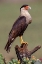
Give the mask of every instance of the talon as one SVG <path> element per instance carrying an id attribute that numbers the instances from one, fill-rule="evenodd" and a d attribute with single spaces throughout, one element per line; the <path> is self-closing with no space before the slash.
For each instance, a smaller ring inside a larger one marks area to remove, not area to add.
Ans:
<path id="1" fill-rule="evenodd" d="M 25 43 L 23 44 L 28 44 L 28 42 L 24 42 L 22 36 L 20 37 L 21 43 L 21 44 Z"/>
<path id="2" fill-rule="evenodd" d="M 24 42 L 24 40 L 22 44 L 27 44 L 28 46 L 28 42 Z"/>

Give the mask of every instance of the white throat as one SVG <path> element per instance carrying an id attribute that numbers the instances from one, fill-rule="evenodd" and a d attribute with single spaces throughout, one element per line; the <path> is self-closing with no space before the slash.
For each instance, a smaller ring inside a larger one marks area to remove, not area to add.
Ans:
<path id="1" fill-rule="evenodd" d="M 28 11 L 28 10 L 21 9 L 21 11 L 20 15 L 23 16 L 30 18 L 31 16 Z"/>
<path id="2" fill-rule="evenodd" d="M 30 14 L 29 14 L 28 10 L 26 10 L 22 8 L 21 11 L 20 16 L 25 16 L 26 18 L 27 23 L 32 19 Z"/>

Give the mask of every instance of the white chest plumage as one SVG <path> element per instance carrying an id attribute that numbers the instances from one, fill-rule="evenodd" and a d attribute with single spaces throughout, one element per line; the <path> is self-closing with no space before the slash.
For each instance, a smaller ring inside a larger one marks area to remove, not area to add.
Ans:
<path id="1" fill-rule="evenodd" d="M 31 16 L 27 10 L 21 10 L 21 16 L 25 16 L 26 18 L 26 22 L 28 25 L 29 21 L 33 20 L 32 19 Z"/>

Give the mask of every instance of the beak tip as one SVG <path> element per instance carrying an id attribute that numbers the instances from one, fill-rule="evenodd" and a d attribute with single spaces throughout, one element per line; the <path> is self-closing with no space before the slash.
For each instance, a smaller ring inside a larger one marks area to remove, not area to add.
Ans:
<path id="1" fill-rule="evenodd" d="M 31 10 L 31 7 L 30 8 Z"/>
<path id="2" fill-rule="evenodd" d="M 31 9 L 30 5 L 29 8 L 30 9 Z"/>

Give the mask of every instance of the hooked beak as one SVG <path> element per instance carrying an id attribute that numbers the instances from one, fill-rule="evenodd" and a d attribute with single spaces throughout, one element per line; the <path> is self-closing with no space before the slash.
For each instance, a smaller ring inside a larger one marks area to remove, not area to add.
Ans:
<path id="1" fill-rule="evenodd" d="M 28 9 L 31 9 L 30 5 L 29 7 L 28 5 Z"/>

